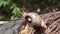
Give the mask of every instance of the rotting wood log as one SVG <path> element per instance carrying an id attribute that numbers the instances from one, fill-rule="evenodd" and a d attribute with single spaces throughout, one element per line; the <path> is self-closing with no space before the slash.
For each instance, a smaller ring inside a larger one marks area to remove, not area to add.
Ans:
<path id="1" fill-rule="evenodd" d="M 41 33 L 41 32 L 40 33 L 36 31 L 35 34 L 42 34 L 44 32 L 44 33 L 46 33 L 46 34 L 59 34 L 60 31 L 60 11 L 57 12 L 51 12 L 51 13 L 43 14 L 43 15 L 40 15 L 41 18 L 44 20 L 45 23 L 46 23 L 47 27 L 48 27 L 45 31 L 43 30 L 43 32 Z M 46 32 L 46 31 L 50 31 L 50 32 Z M 49 28 L 49 29 L 48 28 Z M 37 29 L 38 30 L 38 29 Z M 41 29 L 40 29 L 41 30 Z M 21 32 L 21 31 L 20 31 Z M 28 34 L 29 34 L 29 33 Z"/>
<path id="2" fill-rule="evenodd" d="M 54 12 L 41 15 L 40 15 L 45 22 L 48 27 L 45 32 L 47 33 L 45 34 L 56 34 L 57 32 L 55 31 L 59 30 L 60 27 L 57 26 L 60 26 L 60 11 L 56 12 Z M 52 29 L 49 29 L 50 28 Z M 59 33 L 58 32 L 58 34 L 59 34 Z"/>

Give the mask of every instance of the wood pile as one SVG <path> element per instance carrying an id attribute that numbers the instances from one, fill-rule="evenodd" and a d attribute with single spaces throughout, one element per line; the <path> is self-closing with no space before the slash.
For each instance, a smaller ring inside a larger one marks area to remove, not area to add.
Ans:
<path id="1" fill-rule="evenodd" d="M 32 27 L 31 24 L 28 23 L 23 25 L 20 30 L 19 33 L 20 34 L 60 34 L 60 11 L 56 12 L 53 12 L 41 15 L 40 15 L 42 19 L 43 19 L 46 24 L 48 28 L 46 29 L 42 27 L 38 28 L 40 27 Z"/>

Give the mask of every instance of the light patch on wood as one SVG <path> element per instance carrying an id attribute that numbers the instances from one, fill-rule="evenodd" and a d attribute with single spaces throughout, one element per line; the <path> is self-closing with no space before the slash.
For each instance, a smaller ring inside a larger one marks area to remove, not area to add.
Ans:
<path id="1" fill-rule="evenodd" d="M 9 22 L 8 21 L 0 21 L 0 24 L 4 24 Z"/>

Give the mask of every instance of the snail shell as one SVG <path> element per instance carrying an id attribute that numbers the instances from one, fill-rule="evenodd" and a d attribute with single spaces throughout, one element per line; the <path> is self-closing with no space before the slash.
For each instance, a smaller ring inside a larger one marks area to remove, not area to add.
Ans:
<path id="1" fill-rule="evenodd" d="M 38 26 L 43 26 L 44 28 L 48 28 L 47 27 L 45 23 L 41 17 L 36 13 L 29 13 L 28 15 L 32 18 L 31 21 L 32 19 L 32 24 Z"/>
<path id="2" fill-rule="evenodd" d="M 31 21 L 32 24 L 36 26 L 41 26 L 45 28 L 47 28 L 47 27 L 43 20 L 37 13 L 32 12 L 30 13 L 26 13 L 25 16 L 26 18 L 28 16 L 32 18 L 28 18 L 28 21 Z"/>

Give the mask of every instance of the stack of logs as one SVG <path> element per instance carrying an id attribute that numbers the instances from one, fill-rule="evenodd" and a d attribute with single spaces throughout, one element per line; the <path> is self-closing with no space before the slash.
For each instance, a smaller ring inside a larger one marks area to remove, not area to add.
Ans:
<path id="1" fill-rule="evenodd" d="M 19 34 L 60 34 L 60 11 L 56 12 L 53 12 L 41 15 L 40 14 L 41 17 L 45 22 L 48 28 L 44 30 L 43 28 L 39 29 L 40 28 L 35 28 L 30 26 L 29 23 L 26 24 L 22 26 L 19 32 Z"/>

